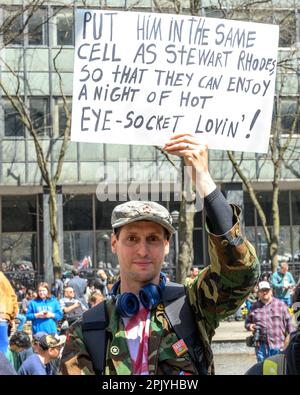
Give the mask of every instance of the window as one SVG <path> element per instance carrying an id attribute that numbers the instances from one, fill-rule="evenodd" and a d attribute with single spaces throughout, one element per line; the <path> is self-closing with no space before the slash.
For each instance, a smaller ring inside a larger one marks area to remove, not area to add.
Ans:
<path id="1" fill-rule="evenodd" d="M 56 45 L 74 45 L 74 33 L 73 28 L 74 24 L 73 11 L 70 9 L 60 10 L 59 12 L 56 16 Z"/>
<path id="2" fill-rule="evenodd" d="M 28 22 L 28 44 L 31 45 L 47 45 L 48 43 L 47 24 L 47 13 L 46 9 L 39 9 L 34 12 L 30 17 L 29 21 Z"/>
<path id="3" fill-rule="evenodd" d="M 292 45 L 296 42 L 296 20 L 294 11 L 280 11 L 274 14 L 275 22 L 276 24 L 280 25 L 279 47 L 288 47 Z"/>
<path id="4" fill-rule="evenodd" d="M 49 125 L 48 121 L 49 113 L 49 102 L 47 98 L 31 98 L 30 101 L 30 114 L 32 122 L 36 132 L 39 136 L 45 136 L 49 135 Z"/>
<path id="5" fill-rule="evenodd" d="M 25 130 L 23 122 L 22 122 L 19 114 L 16 110 L 12 105 L 11 103 L 6 100 L 3 100 L 2 105 L 3 105 L 4 113 L 4 135 L 7 137 L 23 137 L 24 135 L 24 130 Z"/>
<path id="6" fill-rule="evenodd" d="M 92 195 L 80 195 L 72 196 L 74 195 L 69 195 L 64 197 L 64 205 L 63 209 L 64 223 L 64 229 L 69 231 L 74 230 L 92 230 L 93 226 L 92 215 Z"/>
<path id="7" fill-rule="evenodd" d="M 264 212 L 266 217 L 267 225 L 273 226 L 272 205 L 273 194 L 271 190 L 270 192 L 261 192 L 257 193 L 257 197 L 260 204 Z M 289 209 L 289 196 L 288 192 L 284 191 L 280 191 L 278 199 L 279 210 L 280 220 L 280 224 L 281 226 L 290 224 Z M 258 224 L 262 226 L 259 216 L 258 217 Z M 248 212 L 247 215 L 248 218 Z M 251 223 L 248 224 L 251 225 Z"/>
<path id="8" fill-rule="evenodd" d="M 281 111 L 280 118 L 281 116 L 281 121 L 282 133 L 284 134 L 288 134 L 291 132 L 293 125 L 294 120 L 297 114 L 297 107 L 299 106 L 297 102 L 297 101 L 296 97 L 295 99 L 281 99 L 280 107 Z M 298 119 L 298 121 L 295 126 L 295 128 L 293 132 L 293 134 L 299 134 L 300 132 L 300 119 Z"/>
<path id="9" fill-rule="evenodd" d="M 245 226 L 247 227 L 256 225 L 255 224 L 255 208 L 250 196 L 247 192 L 244 192 L 244 214 Z"/>
<path id="10" fill-rule="evenodd" d="M 60 135 L 58 136 L 63 136 L 66 127 L 67 119 L 66 113 L 64 109 L 63 100 L 59 98 L 55 100 L 55 113 L 54 130 L 54 134 L 55 136 Z M 69 116 L 71 117 L 71 112 L 72 106 L 71 99 L 66 97 L 68 109 L 70 112 Z"/>
<path id="11" fill-rule="evenodd" d="M 264 231 L 262 227 L 257 227 L 257 231 L 256 248 L 256 252 L 258 257 L 261 264 L 267 264 L 269 260 L 269 254 L 268 245 Z M 271 227 L 267 228 L 269 229 L 270 234 L 272 234 L 272 229 Z M 267 271 L 266 267 L 265 269 L 261 271 Z"/>
<path id="12" fill-rule="evenodd" d="M 299 192 L 297 191 L 293 191 L 292 194 L 292 211 L 293 225 L 300 225 L 300 199 Z M 299 250 L 300 248 L 300 243 L 299 245 Z"/>
<path id="13" fill-rule="evenodd" d="M 96 267 L 105 267 L 108 273 L 110 272 L 111 269 L 116 267 L 118 263 L 118 261 L 116 255 L 112 253 L 111 248 L 111 236 L 112 232 L 110 228 L 108 230 L 96 233 Z M 104 263 L 105 265 L 102 264 Z"/>
<path id="14" fill-rule="evenodd" d="M 7 271 L 14 271 L 21 284 L 24 284 L 24 281 L 28 281 L 31 276 L 27 271 L 25 277 L 23 270 L 28 270 L 36 269 L 37 261 L 37 237 L 36 233 L 16 233 L 12 234 L 2 234 L 2 263 L 1 261 L 2 270 Z"/>
<path id="15" fill-rule="evenodd" d="M 48 41 L 47 28 L 47 10 L 42 8 L 38 9 L 34 4 L 27 6 L 25 10 L 20 6 L 15 6 L 5 7 L 3 15 L 3 19 L 4 21 L 1 30 L 3 32 L 4 42 L 5 45 L 24 45 L 24 39 L 28 39 L 28 45 L 47 45 Z M 26 34 L 24 37 L 24 30 Z"/>
<path id="16" fill-rule="evenodd" d="M 291 221 L 290 219 L 290 215 L 289 206 L 290 208 L 289 199 L 289 192 L 287 191 L 279 191 L 278 203 L 279 207 L 280 223 L 280 225 L 281 227 L 285 225 L 286 226 L 290 225 Z"/>
<path id="17" fill-rule="evenodd" d="M 11 6 L 4 8 L 3 17 L 3 23 L 1 28 L 1 32 L 3 32 L 4 44 L 5 46 L 10 45 L 23 45 L 23 32 L 24 28 L 23 21 L 23 10 L 21 6 Z"/>
<path id="18" fill-rule="evenodd" d="M 300 260 L 300 200 L 299 191 L 292 191 L 292 212 L 293 230 L 292 235 L 293 245 L 294 261 L 299 262 Z"/>
<path id="19" fill-rule="evenodd" d="M 115 206 L 123 202 L 117 201 L 109 201 L 101 202 L 97 200 L 96 201 L 96 229 L 110 229 L 111 227 L 111 214 Z"/>
<path id="20" fill-rule="evenodd" d="M 265 213 L 267 226 L 268 225 L 273 225 L 273 220 L 272 213 L 270 209 L 272 206 L 272 193 L 270 192 L 263 192 L 261 191 L 257 193 L 257 198 L 259 202 L 260 203 L 264 213 Z M 258 217 L 257 215 L 258 225 L 262 225 L 261 222 L 259 215 Z"/>
<path id="21" fill-rule="evenodd" d="M 27 232 L 36 231 L 37 227 L 36 218 L 37 213 L 36 200 L 35 196 L 6 196 L 2 198 L 2 232 Z"/>
<path id="22" fill-rule="evenodd" d="M 64 232 L 64 263 L 72 266 L 79 269 L 85 269 L 89 268 L 93 266 L 93 236 L 92 232 Z M 64 271 L 71 267 L 64 265 Z"/>

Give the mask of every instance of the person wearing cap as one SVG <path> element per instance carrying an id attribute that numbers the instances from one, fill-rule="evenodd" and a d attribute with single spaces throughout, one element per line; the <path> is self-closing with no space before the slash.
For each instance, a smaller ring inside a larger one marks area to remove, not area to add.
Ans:
<path id="1" fill-rule="evenodd" d="M 253 304 L 245 320 L 245 327 L 248 331 L 252 331 L 254 336 L 256 357 L 258 362 L 261 362 L 268 357 L 279 353 L 287 343 L 289 338 L 289 334 L 294 330 L 290 314 L 286 304 L 273 296 L 271 287 L 269 282 L 265 281 L 261 281 L 258 285 L 258 301 Z"/>
<path id="2" fill-rule="evenodd" d="M 258 261 L 254 249 L 241 233 L 239 218 L 240 208 L 229 204 L 216 186 L 208 170 L 208 150 L 191 134 L 179 134 L 173 136 L 164 147 L 166 153 L 184 157 L 185 165 L 190 166 L 192 179 L 199 194 L 204 200 L 207 217 L 207 223 L 211 260 L 211 265 L 202 270 L 193 283 L 186 288 L 187 298 L 195 313 L 192 317 L 197 333 L 197 357 L 192 356 L 194 350 L 176 332 L 166 312 L 167 306 L 164 296 L 171 288 L 180 286 L 166 281 L 165 275 L 161 271 L 165 256 L 169 253 L 170 239 L 175 232 L 170 213 L 166 208 L 155 202 L 130 201 L 116 206 L 113 210 L 111 220 L 113 231 L 111 238 L 111 249 L 118 259 L 120 270 L 119 280 L 112 286 L 112 298 L 104 301 L 108 317 L 107 331 L 107 345 L 104 354 L 104 369 L 101 371 L 95 368 L 83 336 L 83 324 L 77 321 L 71 329 L 62 355 L 61 374 L 69 374 L 142 375 L 164 375 L 214 374 L 214 367 L 210 343 L 220 319 L 234 313 L 251 291 L 258 277 Z M 175 314 L 181 320 L 181 307 L 175 303 Z M 101 303 L 83 315 L 83 322 L 88 313 L 101 307 Z"/>
<path id="3" fill-rule="evenodd" d="M 35 353 L 39 354 L 40 352 L 40 339 L 46 335 L 47 335 L 47 333 L 42 331 L 38 332 L 32 337 L 32 348 Z M 54 359 L 49 362 L 49 368 L 47 368 L 51 373 L 51 375 L 57 375 L 58 373 L 60 361 L 61 353 L 60 353 L 59 357 Z M 60 332 L 61 334 L 63 333 L 61 332 Z"/>
<path id="4" fill-rule="evenodd" d="M 32 347 L 34 352 L 36 353 L 38 352 L 39 344 L 40 339 L 44 336 L 47 335 L 47 332 L 41 331 L 39 332 L 38 332 L 32 336 Z"/>
<path id="5" fill-rule="evenodd" d="M 300 280 L 295 288 L 292 299 L 292 306 L 294 314 L 292 318 L 295 329 L 290 335 L 290 338 L 287 347 L 280 353 L 267 358 L 262 362 L 256 363 L 244 374 L 249 375 L 300 375 Z"/>
<path id="6" fill-rule="evenodd" d="M 65 343 L 66 337 L 55 334 L 46 334 L 41 336 L 39 334 L 38 338 L 35 334 L 34 342 L 38 344 L 38 347 L 35 347 L 35 352 L 24 361 L 18 371 L 18 375 L 54 375 L 51 362 L 60 357 L 61 349 Z"/>

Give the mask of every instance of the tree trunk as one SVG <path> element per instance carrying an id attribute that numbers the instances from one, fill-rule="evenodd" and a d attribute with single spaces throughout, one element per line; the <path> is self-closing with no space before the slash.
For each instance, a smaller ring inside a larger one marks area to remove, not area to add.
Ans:
<path id="1" fill-rule="evenodd" d="M 176 282 L 183 283 L 189 273 L 191 267 L 192 267 L 194 258 L 193 249 L 193 233 L 194 225 L 195 203 L 195 194 L 192 187 L 192 183 L 190 178 L 184 172 L 184 165 L 182 160 L 181 172 L 182 170 L 182 178 L 184 182 L 182 182 L 183 189 L 182 193 L 182 197 L 180 205 L 179 225 L 178 234 L 178 241 L 179 247 L 177 267 L 176 276 Z"/>
<path id="2" fill-rule="evenodd" d="M 269 246 L 269 253 L 271 261 L 271 269 L 273 273 L 276 272 L 278 265 L 278 239 L 274 237 L 272 240 L 272 242 Z"/>
<path id="3" fill-rule="evenodd" d="M 57 222 L 57 205 L 56 184 L 51 183 L 49 191 L 49 211 L 50 229 L 50 233 L 52 244 L 52 258 L 54 277 L 55 279 L 61 277 L 61 261 L 59 251 L 58 229 Z"/>

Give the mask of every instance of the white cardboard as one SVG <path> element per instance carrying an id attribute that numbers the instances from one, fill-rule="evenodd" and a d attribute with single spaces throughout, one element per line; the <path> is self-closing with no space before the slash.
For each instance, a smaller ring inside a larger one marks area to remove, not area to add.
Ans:
<path id="1" fill-rule="evenodd" d="M 71 139 L 75 141 L 126 144 L 163 145 L 173 133 L 191 132 L 210 148 L 263 153 L 267 152 L 271 125 L 276 70 L 279 28 L 275 25 L 181 15 L 77 9 L 76 14 L 76 39 L 75 50 Z"/>

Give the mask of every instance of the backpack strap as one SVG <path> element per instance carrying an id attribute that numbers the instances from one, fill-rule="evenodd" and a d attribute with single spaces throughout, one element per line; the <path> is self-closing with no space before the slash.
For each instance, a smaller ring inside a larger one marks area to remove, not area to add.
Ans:
<path id="1" fill-rule="evenodd" d="M 207 374 L 207 364 L 204 355 L 204 348 L 201 341 L 193 313 L 186 294 L 184 285 L 168 282 L 164 290 L 162 299 L 167 317 L 174 331 L 179 339 L 183 339 L 187 346 L 190 355 L 197 368 L 198 374 Z"/>
<path id="2" fill-rule="evenodd" d="M 99 304 L 83 313 L 82 324 L 82 331 L 85 344 L 88 352 L 91 358 L 94 370 L 97 375 L 103 374 L 104 367 L 106 358 L 106 343 L 107 341 L 106 328 L 108 324 L 108 320 L 105 300 Z"/>
<path id="3" fill-rule="evenodd" d="M 285 375 L 286 373 L 286 358 L 285 354 L 277 354 L 270 357 L 269 357 L 263 361 L 263 375 Z"/>

